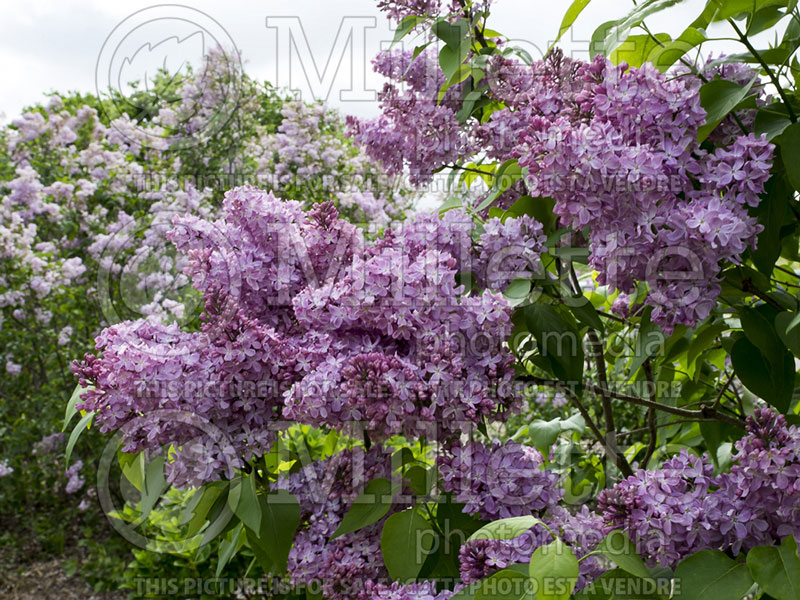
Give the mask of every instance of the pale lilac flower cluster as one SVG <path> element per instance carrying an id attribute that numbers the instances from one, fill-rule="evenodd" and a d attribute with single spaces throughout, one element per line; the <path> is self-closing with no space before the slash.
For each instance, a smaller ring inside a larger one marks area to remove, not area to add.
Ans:
<path id="1" fill-rule="evenodd" d="M 378 7 L 381 11 L 386 12 L 393 20 L 402 21 L 405 17 L 414 15 L 423 17 L 438 14 L 441 7 L 441 0 L 378 0 Z"/>
<path id="2" fill-rule="evenodd" d="M 256 175 L 260 186 L 285 199 L 295 199 L 308 204 L 336 198 L 341 214 L 351 222 L 384 224 L 401 216 L 410 199 L 409 193 L 388 177 L 385 172 L 345 139 L 345 123 L 339 115 L 322 104 L 307 105 L 297 100 L 285 102 L 281 110 L 282 120 L 275 133 L 262 126 L 247 148 L 257 162 Z"/>
<path id="3" fill-rule="evenodd" d="M 14 473 L 14 469 L 9 464 L 9 459 L 4 459 L 0 461 L 0 478 L 8 476 Z"/>
<path id="4" fill-rule="evenodd" d="M 496 440 L 489 446 L 476 442 L 455 445 L 447 452 L 443 452 L 437 459 L 443 489 L 454 494 L 454 498 L 465 505 L 464 512 L 479 515 L 482 519 L 489 520 L 534 514 L 541 514 L 555 507 L 564 495 L 559 485 L 559 474 L 544 468 L 544 458 L 537 449 L 511 441 L 501 442 Z"/>
<path id="5" fill-rule="evenodd" d="M 41 456 L 54 453 L 62 447 L 64 443 L 64 434 L 61 432 L 57 432 L 46 436 L 34 444 L 33 451 L 32 451 L 34 455 Z"/>
<path id="6" fill-rule="evenodd" d="M 65 486 L 65 492 L 68 494 L 72 494 L 80 490 L 85 485 L 85 478 L 79 473 L 83 467 L 83 461 L 78 460 L 66 470 L 65 475 L 67 478 L 67 482 Z"/>

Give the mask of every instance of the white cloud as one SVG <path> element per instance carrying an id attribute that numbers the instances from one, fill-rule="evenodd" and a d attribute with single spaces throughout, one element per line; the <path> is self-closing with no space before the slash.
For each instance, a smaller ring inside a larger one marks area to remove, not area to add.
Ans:
<path id="1" fill-rule="evenodd" d="M 41 100 L 43 93 L 54 90 L 95 91 L 95 70 L 100 50 L 106 39 L 118 24 L 130 14 L 153 5 L 152 1 L 109 2 L 105 0 L 80 0 L 69 2 L 54 0 L 33 0 L 23 3 L 0 0 L 0 8 L 4 17 L 0 25 L 0 75 L 4 84 L 0 89 L 0 110 L 12 119 L 25 106 Z M 342 19 L 347 16 L 366 16 L 376 18 L 376 27 L 367 31 L 367 56 L 373 56 L 392 36 L 389 22 L 377 11 L 375 0 L 266 0 L 231 0 L 221 3 L 216 0 L 188 2 L 191 7 L 207 13 L 225 29 L 243 54 L 248 72 L 259 78 L 272 78 L 278 69 L 286 69 L 290 61 L 284 52 L 276 53 L 276 34 L 265 27 L 267 16 L 298 16 L 303 25 L 313 54 L 324 65 Z M 496 0 L 491 27 L 534 48 L 545 49 L 557 31 L 567 3 L 536 0 Z M 592 31 L 600 23 L 621 15 L 631 6 L 618 0 L 594 0 L 580 17 L 572 33 L 567 34 L 562 44 L 566 51 L 585 58 Z M 702 10 L 704 0 L 690 0 L 659 14 L 652 22 L 654 29 L 676 34 Z M 345 112 L 363 115 L 376 114 L 375 102 L 341 102 L 339 92 L 347 87 L 350 75 L 347 68 L 340 68 L 328 102 Z M 367 86 L 378 89 L 381 82 L 368 70 Z"/>

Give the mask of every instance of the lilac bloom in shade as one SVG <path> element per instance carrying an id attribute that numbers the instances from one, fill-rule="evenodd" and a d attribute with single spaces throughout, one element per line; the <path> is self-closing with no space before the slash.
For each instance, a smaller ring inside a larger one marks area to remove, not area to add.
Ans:
<path id="1" fill-rule="evenodd" d="M 80 475 L 80 471 L 83 467 L 82 461 L 78 460 L 68 468 L 65 474 L 67 478 L 67 482 L 65 488 L 66 494 L 72 494 L 80 490 L 85 483 L 85 479 Z"/>
<path id="2" fill-rule="evenodd" d="M 541 525 L 537 525 L 516 538 L 505 540 L 494 540 L 478 539 L 469 541 L 460 548 L 460 571 L 463 582 L 467 584 L 474 583 L 498 571 L 518 563 L 528 563 L 535 549 L 553 542 L 551 531 L 567 544 L 580 560 L 580 572 L 576 587 L 579 590 L 602 574 L 608 568 L 607 564 L 594 556 L 584 557 L 593 551 L 610 530 L 603 522 L 602 517 L 593 513 L 584 506 L 581 510 L 573 514 L 562 507 L 555 507 L 542 516 L 550 531 Z"/>
<path id="3" fill-rule="evenodd" d="M 557 505 L 563 494 L 557 474 L 544 468 L 544 459 L 537 449 L 509 441 L 504 443 L 497 441 L 488 446 L 475 442 L 455 445 L 448 451 L 442 453 L 437 460 L 444 490 L 453 493 L 456 500 L 466 505 L 464 511 L 488 520 L 541 513 Z"/>
<path id="4" fill-rule="evenodd" d="M 317 461 L 305 466 L 298 472 L 278 480 L 275 487 L 289 491 L 297 497 L 302 511 L 302 524 L 289 555 L 288 570 L 294 584 L 305 585 L 322 580 L 324 597 L 334 600 L 355 600 L 364 590 L 365 581 L 388 580 L 380 549 L 380 538 L 383 521 L 330 541 L 331 535 L 336 531 L 354 499 L 368 482 L 379 477 L 389 478 L 392 472 L 391 452 L 376 445 L 366 452 L 360 448 L 343 451 L 324 461 Z"/>
<path id="5" fill-rule="evenodd" d="M 641 470 L 599 495 L 598 504 L 606 524 L 629 533 L 650 563 L 673 567 L 684 557 L 703 549 L 728 550 L 736 554 L 756 546 L 778 544 L 783 537 L 800 534 L 800 430 L 795 426 L 788 426 L 784 417 L 762 406 L 747 420 L 747 435 L 736 442 L 730 471 L 714 477 L 713 467 L 706 457 L 693 456 L 685 450 L 665 463 L 659 470 Z"/>

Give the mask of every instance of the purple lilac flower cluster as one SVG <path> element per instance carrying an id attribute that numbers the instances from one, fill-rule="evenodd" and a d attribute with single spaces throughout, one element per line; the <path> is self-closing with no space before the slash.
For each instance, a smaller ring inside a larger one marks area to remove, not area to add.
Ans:
<path id="1" fill-rule="evenodd" d="M 66 470 L 65 475 L 67 478 L 67 482 L 65 486 L 65 492 L 68 494 L 72 494 L 80 490 L 85 485 L 85 480 L 83 476 L 81 476 L 80 472 L 83 467 L 83 461 L 78 460 Z"/>
<path id="2" fill-rule="evenodd" d="M 580 572 L 576 587 L 579 590 L 602 574 L 609 567 L 597 556 L 584 557 L 593 551 L 610 530 L 604 523 L 602 517 L 592 512 L 585 506 L 574 514 L 562 507 L 554 506 L 543 517 L 543 521 L 548 527 L 538 524 L 518 537 L 506 540 L 496 540 L 478 539 L 469 541 L 460 548 L 460 572 L 462 580 L 465 584 L 475 583 L 497 571 L 521 563 L 528 563 L 535 549 L 553 542 L 553 535 L 557 536 L 572 549 L 578 558 L 582 558 L 580 565 Z"/>
<path id="3" fill-rule="evenodd" d="M 362 596 L 364 600 L 450 600 L 463 586 L 457 586 L 452 590 L 444 590 L 437 592 L 435 584 L 429 581 L 424 581 L 417 583 L 403 584 L 396 582 L 389 584 L 376 584 L 372 582 L 367 582 L 365 586 L 365 592 Z"/>
<path id="4" fill-rule="evenodd" d="M 438 68 L 436 56 L 431 52 L 423 52 L 414 59 L 412 51 L 383 52 L 373 61 L 376 71 L 395 80 L 406 87 L 405 91 L 393 83 L 386 83 L 379 95 L 382 115 L 373 121 L 363 121 L 349 116 L 347 121 L 356 142 L 365 148 L 367 155 L 381 163 L 390 174 L 402 172 L 404 161 L 408 164 L 411 183 L 426 183 L 430 180 L 434 171 L 475 152 L 477 148 L 467 129 L 462 126 L 456 117 L 461 101 L 461 84 L 449 88 L 442 99 L 438 102 L 438 91 L 446 79 Z"/>
<path id="5" fill-rule="evenodd" d="M 800 534 L 800 432 L 796 426 L 788 426 L 784 417 L 766 408 L 757 408 L 754 416 L 748 418 L 747 435 L 735 443 L 732 467 L 729 472 L 714 476 L 712 466 L 706 458 L 690 455 L 685 450 L 665 463 L 661 469 L 642 470 L 600 494 L 598 501 L 605 522 L 614 528 L 622 528 L 631 535 L 641 552 L 652 563 L 672 567 L 685 556 L 703 549 L 730 549 L 734 554 L 758 545 L 776 544 L 783 537 Z"/>
<path id="6" fill-rule="evenodd" d="M 378 8 L 387 14 L 392 20 L 401 21 L 408 16 L 427 17 L 435 17 L 442 11 L 442 0 L 378 0 Z M 472 8 L 473 12 L 488 10 L 491 0 L 470 0 L 466 1 L 450 0 L 447 6 L 448 16 L 463 16 L 465 8 Z"/>
<path id="7" fill-rule="evenodd" d="M 521 137 L 523 144 L 515 151 L 521 165 L 529 168 L 528 183 L 536 192 L 556 198 L 555 211 L 562 221 L 576 229 L 590 228 L 590 263 L 599 273 L 598 282 L 630 294 L 637 281 L 647 281 L 651 290 L 646 302 L 654 307 L 652 318 L 669 331 L 678 323 L 693 325 L 708 315 L 719 292 L 718 275 L 721 261 L 738 261 L 747 247 L 753 247 L 760 228 L 747 212 L 747 206 L 756 206 L 769 175 L 773 146 L 764 138 L 740 137 L 729 147 L 706 153 L 695 140 L 705 117 L 697 90 L 683 79 L 669 79 L 649 65 L 628 70 L 626 65 L 616 66 L 598 57 L 582 75 L 591 84 L 571 98 L 581 110 L 577 116 L 533 117 Z"/>
<path id="8" fill-rule="evenodd" d="M 464 215 L 454 211 L 441 221 L 436 215 L 421 216 L 370 244 L 327 203 L 305 213 L 298 202 L 284 202 L 256 188 L 242 187 L 227 193 L 220 218 L 214 222 L 189 216 L 178 218 L 169 237 L 188 258 L 186 271 L 203 295 L 206 309 L 201 332 L 189 333 L 151 318 L 109 327 L 96 340 L 102 358 L 88 356 L 76 369 L 84 384 L 95 387 L 83 393 L 81 408 L 95 411 L 101 431 L 122 430 L 128 452 L 196 439 L 198 429 L 214 427 L 223 439 L 185 444 L 180 460 L 170 465 L 170 480 L 179 484 L 199 483 L 228 474 L 245 460 L 266 450 L 274 437 L 273 422 L 281 417 L 303 423 L 341 428 L 353 421 L 366 421 L 376 440 L 400 433 L 416 435 L 437 427 L 446 430 L 486 418 L 503 418 L 520 404 L 513 385 L 513 356 L 503 343 L 511 331 L 509 303 L 498 294 L 488 291 L 467 295 L 456 282 L 457 265 L 469 265 L 470 238 Z M 199 422 L 187 423 L 175 417 L 176 412 L 191 414 Z"/>
<path id="9" fill-rule="evenodd" d="M 718 134 L 713 152 L 701 147 L 697 135 L 707 116 L 700 103 L 698 79 L 694 76 L 668 77 L 649 65 L 631 69 L 599 57 L 588 63 L 567 58 L 555 51 L 545 59 L 528 66 L 507 56 L 492 56 L 485 72 L 490 94 L 502 105 L 486 121 L 456 119 L 463 100 L 458 89 L 450 88 L 439 104 L 435 100 L 444 77 L 428 54 L 385 53 L 375 61 L 376 70 L 392 80 L 382 94 L 382 115 L 371 121 L 350 120 L 351 131 L 369 155 L 396 173 L 407 165 L 413 182 L 427 182 L 438 168 L 473 157 L 479 150 L 501 162 L 513 157 L 528 170 L 526 181 L 531 194 L 555 198 L 555 212 L 564 225 L 587 231 L 591 266 L 599 272 L 597 283 L 630 294 L 638 281 L 648 282 L 649 293 L 644 302 L 653 307 L 651 318 L 669 332 L 678 324 L 694 325 L 708 316 L 720 291 L 719 273 L 724 262 L 739 262 L 746 249 L 754 248 L 761 228 L 747 210 L 758 205 L 770 170 L 774 147 L 764 137 Z M 714 74 L 738 81 L 755 76 L 754 72 L 715 66 Z M 401 94 L 397 85 L 404 84 L 408 89 Z"/>
<path id="10" fill-rule="evenodd" d="M 296 473 L 279 479 L 275 487 L 291 492 L 298 499 L 302 512 L 302 526 L 296 534 L 293 546 L 289 553 L 288 571 L 295 585 L 308 585 L 322 580 L 324 596 L 332 600 L 354 599 L 363 595 L 367 585 L 379 580 L 389 580 L 380 550 L 380 535 L 384 518 L 375 524 L 332 540 L 330 538 L 340 524 L 352 502 L 366 483 L 377 477 L 391 477 L 391 452 L 375 444 L 369 451 L 358 448 L 343 451 L 326 460 L 311 462 Z"/>
<path id="11" fill-rule="evenodd" d="M 504 290 L 514 278 L 536 278 L 544 275 L 540 257 L 545 250 L 546 235 L 544 234 L 542 224 L 526 214 L 518 218 L 508 218 L 504 221 L 497 217 L 490 218 L 484 224 L 484 231 L 480 237 L 480 264 L 483 270 L 479 275 L 479 279 L 488 289 Z"/>
<path id="12" fill-rule="evenodd" d="M 559 475 L 543 467 L 544 458 L 537 449 L 511 441 L 501 442 L 496 440 L 489 446 L 476 442 L 455 445 L 447 452 L 443 452 L 437 459 L 443 490 L 452 493 L 458 502 L 465 504 L 464 512 L 479 515 L 482 519 L 489 520 L 542 513 L 555 507 L 564 495 L 559 486 Z"/>

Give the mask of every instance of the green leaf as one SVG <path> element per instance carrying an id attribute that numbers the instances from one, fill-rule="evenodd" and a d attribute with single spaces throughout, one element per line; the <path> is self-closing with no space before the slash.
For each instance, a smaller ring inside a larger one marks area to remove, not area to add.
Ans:
<path id="1" fill-rule="evenodd" d="M 565 600 L 569 599 L 576 584 L 579 573 L 579 565 L 577 559 L 572 550 L 559 539 L 555 539 L 551 544 L 537 548 L 532 555 L 529 565 L 529 573 L 531 578 L 535 583 L 536 596 L 538 600 Z"/>
<path id="2" fill-rule="evenodd" d="M 440 99 L 441 101 L 442 91 L 446 91 L 450 86 L 449 81 L 457 72 L 467 58 L 467 52 L 458 48 L 454 49 L 448 46 L 443 46 L 439 54 L 439 64 L 445 76 L 448 81 L 444 84 L 440 90 Z"/>
<path id="3" fill-rule="evenodd" d="M 426 496 L 430 493 L 433 482 L 433 478 L 429 470 L 420 466 L 415 465 L 408 468 L 405 473 L 405 478 L 409 481 L 412 492 L 420 496 Z"/>
<path id="4" fill-rule="evenodd" d="M 392 45 L 395 44 L 401 40 L 413 29 L 418 25 L 425 22 L 425 17 L 414 15 L 408 15 L 400 23 L 396 31 Z"/>
<path id="5" fill-rule="evenodd" d="M 261 527 L 261 507 L 256 489 L 255 475 L 253 472 L 232 484 L 229 499 L 230 506 L 234 513 L 244 524 L 248 528 L 256 532 L 260 531 Z"/>
<path id="6" fill-rule="evenodd" d="M 150 513 L 162 495 L 167 486 L 164 469 L 165 459 L 163 454 L 156 457 L 147 464 L 144 471 L 143 488 L 141 492 L 141 498 L 139 506 L 139 520 L 144 520 Z"/>
<path id="7" fill-rule="evenodd" d="M 757 111 L 754 126 L 754 131 L 757 137 L 765 134 L 769 141 L 780 135 L 792 124 L 782 104 L 777 106 L 773 105 L 769 107 L 762 108 Z"/>
<path id="8" fill-rule="evenodd" d="M 474 600 L 536 600 L 537 596 L 533 587 L 533 583 L 529 577 L 515 570 L 509 568 L 500 571 L 481 581 L 480 587 L 476 592 L 474 596 Z"/>
<path id="9" fill-rule="evenodd" d="M 800 123 L 794 123 L 787 128 L 775 141 L 780 147 L 780 152 L 782 159 L 789 181 L 796 191 L 800 191 Z"/>
<path id="10" fill-rule="evenodd" d="M 617 64 L 625 62 L 632 67 L 641 67 L 641 65 L 648 61 L 650 54 L 672 40 L 668 34 L 660 33 L 655 35 L 655 39 L 649 35 L 634 35 L 630 36 L 615 50 L 608 56 L 612 63 Z"/>
<path id="11" fill-rule="evenodd" d="M 416 578 L 433 545 L 436 535 L 428 522 L 412 508 L 392 515 L 385 522 L 382 531 L 380 541 L 383 558 L 390 576 L 395 580 L 404 581 Z"/>
<path id="12" fill-rule="evenodd" d="M 75 445 L 83 432 L 89 428 L 94 415 L 94 410 L 85 414 L 75 427 L 70 434 L 66 447 L 66 456 L 65 460 L 67 465 L 69 464 L 71 455 Z"/>
<path id="13" fill-rule="evenodd" d="M 759 546 L 751 549 L 747 556 L 747 567 L 755 580 L 768 594 L 777 600 L 795 600 L 800 597 L 800 560 L 794 536 L 788 536 L 782 542 L 780 547 L 768 546 Z"/>
<path id="14" fill-rule="evenodd" d="M 690 344 L 687 354 L 687 367 L 691 375 L 695 370 L 695 364 L 697 360 L 709 347 L 721 333 L 729 327 L 723 322 L 718 322 L 706 326 L 699 329 Z"/>
<path id="15" fill-rule="evenodd" d="M 681 600 L 706 600 L 713 598 L 721 600 L 731 598 L 741 599 L 752 586 L 753 580 L 749 573 L 745 564 L 736 562 L 720 551 L 703 550 L 692 555 L 683 560 L 677 567 L 675 573 L 675 580 L 680 582 L 680 594 L 675 596 Z"/>
<path id="16" fill-rule="evenodd" d="M 463 19 L 450 23 L 444 19 L 439 19 L 432 25 L 432 31 L 436 37 L 440 39 L 449 47 L 454 50 L 462 46 L 462 41 L 466 38 L 469 27 L 467 22 Z"/>
<path id="17" fill-rule="evenodd" d="M 590 583 L 578 594 L 574 596 L 575 600 L 664 600 L 668 595 L 670 584 L 669 580 L 656 581 L 633 577 L 623 570 L 616 568 L 605 572 L 602 576 Z M 667 591 L 666 596 L 657 592 Z M 674 600 L 680 600 L 680 596 L 676 595 Z M 618 590 L 624 593 L 617 594 Z"/>
<path id="18" fill-rule="evenodd" d="M 795 355 L 800 357 L 800 326 L 800 313 L 788 312 L 779 312 L 775 318 L 775 327 L 776 331 L 783 342 Z"/>
<path id="19" fill-rule="evenodd" d="M 537 525 L 542 524 L 542 521 L 532 516 L 522 516 L 502 519 L 495 521 L 483 526 L 470 536 L 469 541 L 482 539 L 487 540 L 506 540 L 518 537 Z"/>
<path id="20" fill-rule="evenodd" d="M 537 341 L 540 352 L 550 363 L 554 374 L 562 381 L 580 381 L 582 376 L 584 364 L 584 355 L 582 341 L 571 316 L 560 314 L 552 305 L 539 303 L 529 305 L 524 308 L 525 316 L 529 331 L 533 334 Z"/>
<path id="21" fill-rule="evenodd" d="M 535 420 L 528 425 L 529 436 L 535 447 L 546 457 L 550 449 L 562 431 L 560 420 L 557 418 L 550 421 L 546 421 L 539 419 Z"/>
<path id="22" fill-rule="evenodd" d="M 124 476 L 129 483 L 137 490 L 141 492 L 143 488 L 145 465 L 144 461 L 145 453 L 141 452 L 135 454 L 125 453 L 120 450 L 117 454 L 118 460 Z"/>
<path id="23" fill-rule="evenodd" d="M 603 54 L 607 56 L 615 49 L 627 39 L 632 28 L 639 26 L 649 16 L 679 3 L 684 0 L 645 0 L 644 2 L 640 2 L 627 16 L 615 22 L 609 27 L 608 27 L 603 40 Z"/>
<path id="24" fill-rule="evenodd" d="M 715 466 L 719 467 L 719 449 L 726 441 L 740 439 L 743 430 L 729 424 L 715 421 L 713 422 L 703 422 L 699 423 L 700 430 L 704 440 L 706 441 L 707 447 Z"/>
<path id="25" fill-rule="evenodd" d="M 330 539 L 333 539 L 376 523 L 387 514 L 391 506 L 390 502 L 385 499 L 391 496 L 391 484 L 389 480 L 384 478 L 376 478 L 367 484 L 364 492 L 357 497 L 344 517 L 341 523 Z"/>
<path id="26" fill-rule="evenodd" d="M 754 36 L 772 27 L 785 17 L 787 14 L 779 8 L 786 3 L 783 2 L 779 5 L 775 5 L 764 7 L 753 14 L 748 24 L 746 34 L 749 36 Z"/>
<path id="27" fill-rule="evenodd" d="M 651 579 L 651 575 L 640 556 L 637 553 L 634 545 L 625 533 L 616 530 L 609 533 L 600 543 L 596 549 L 611 560 L 620 568 L 634 576 L 644 579 Z"/>
<path id="28" fill-rule="evenodd" d="M 698 141 L 703 141 L 731 111 L 735 109 L 749 94 L 750 89 L 757 78 L 752 79 L 747 85 L 742 86 L 731 81 L 717 78 L 702 85 L 700 89 L 700 96 L 701 104 L 707 113 L 705 124 L 698 131 Z"/>
<path id="29" fill-rule="evenodd" d="M 634 348 L 634 354 L 629 368 L 630 378 L 633 378 L 639 369 L 647 359 L 653 356 L 664 347 L 664 335 L 659 326 L 652 322 L 650 316 L 652 311 L 652 307 L 647 307 L 642 315 L 638 333 Z"/>
<path id="30" fill-rule="evenodd" d="M 792 356 L 788 351 L 784 353 L 785 358 L 781 369 L 776 365 L 772 365 L 759 349 L 746 337 L 741 337 L 734 344 L 731 351 L 731 362 L 737 376 L 750 391 L 763 399 L 783 413 L 788 410 L 794 387 L 795 370 Z"/>
<path id="31" fill-rule="evenodd" d="M 284 490 L 271 490 L 269 493 L 258 497 L 260 505 L 261 517 L 261 526 L 258 538 L 272 561 L 275 565 L 277 572 L 281 573 L 285 571 L 295 532 L 300 522 L 301 516 L 299 503 L 293 495 Z"/>
<path id="32" fill-rule="evenodd" d="M 65 431 L 67 426 L 74 416 L 78 412 L 76 404 L 80 401 L 80 397 L 83 392 L 93 388 L 93 385 L 85 388 L 80 385 L 77 385 L 74 390 L 66 406 L 64 422 L 63 421 L 62 431 Z"/>
<path id="33" fill-rule="evenodd" d="M 216 569 L 216 577 L 219 578 L 225 568 L 238 550 L 241 545 L 241 534 L 243 530 L 243 526 L 240 522 L 231 533 L 221 540 L 219 547 L 219 557 Z"/>
<path id="34" fill-rule="evenodd" d="M 604 325 L 593 304 L 584 296 L 576 297 L 572 298 L 569 304 L 570 309 L 578 321 L 601 332 L 605 331 Z M 579 305 L 573 306 L 573 303 L 580 301 L 581 298 L 583 300 Z"/>
<path id="35" fill-rule="evenodd" d="M 516 306 L 527 300 L 532 288 L 532 283 L 530 279 L 524 278 L 517 278 L 510 283 L 503 294 L 512 306 Z"/>
<path id="36" fill-rule="evenodd" d="M 617 25 L 618 21 L 616 20 L 612 20 L 603 23 L 594 30 L 590 43 L 589 54 L 593 57 L 599 54 L 605 55 L 605 42 L 606 36 L 611 29 Z"/>
<path id="37" fill-rule="evenodd" d="M 222 493 L 224 488 L 212 485 L 208 485 L 198 492 L 198 500 L 192 508 L 191 517 L 188 521 L 187 536 L 191 538 L 198 534 L 208 520 L 207 518 L 213 507 Z"/>
<path id="38" fill-rule="evenodd" d="M 793 193 L 787 184 L 784 177 L 774 176 L 766 183 L 766 193 L 764 198 L 752 212 L 764 229 L 758 236 L 756 249 L 752 252 L 751 257 L 758 270 L 768 276 L 772 274 L 775 263 L 779 257 L 782 248 L 781 239 L 781 230 L 783 226 L 790 218 L 790 203 Z"/>
<path id="39" fill-rule="evenodd" d="M 648 58 L 660 72 L 666 72 L 671 66 L 677 62 L 689 51 L 707 41 L 707 38 L 704 31 L 693 26 L 689 26 L 678 38 L 667 43 L 662 47 L 653 50 Z"/>
<path id="40" fill-rule="evenodd" d="M 276 567 L 269 554 L 267 544 L 262 543 L 258 535 L 250 529 L 245 527 L 246 537 L 248 545 L 252 551 L 258 564 L 261 566 L 265 573 L 269 573 Z"/>
<path id="41" fill-rule="evenodd" d="M 785 0 L 710 0 L 709 4 L 715 5 L 717 10 L 711 22 L 716 22 L 739 16 L 745 14 L 752 14 L 754 10 L 761 9 L 768 6 L 786 6 Z"/>
<path id="42" fill-rule="evenodd" d="M 560 26 L 558 34 L 548 50 L 548 54 L 570 27 L 574 24 L 578 17 L 585 8 L 589 4 L 590 0 L 573 0 L 570 6 L 565 13 Z"/>

